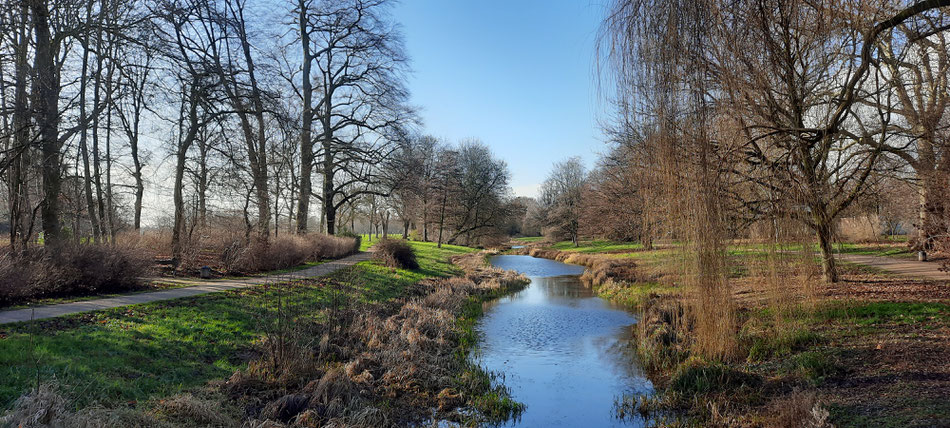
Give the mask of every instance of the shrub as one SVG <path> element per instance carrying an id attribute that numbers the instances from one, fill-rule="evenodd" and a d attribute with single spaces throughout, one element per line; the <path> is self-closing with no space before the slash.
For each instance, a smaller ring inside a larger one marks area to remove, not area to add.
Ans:
<path id="1" fill-rule="evenodd" d="M 249 273 L 291 268 L 309 262 L 314 262 L 326 259 L 338 259 L 359 251 L 359 242 L 358 238 L 324 235 L 320 233 L 310 235 L 288 235 L 271 239 L 266 245 L 261 243 L 253 243 L 249 246 L 244 247 L 237 258 L 226 266 L 228 272 L 244 272 Z M 227 255 L 228 251 L 221 254 Z"/>
<path id="2" fill-rule="evenodd" d="M 385 265 L 392 268 L 415 269 L 419 267 L 414 250 L 407 241 L 386 238 L 378 242 L 375 247 L 374 259 L 381 261 Z"/>
<path id="3" fill-rule="evenodd" d="M 134 290 L 141 286 L 141 279 L 148 270 L 149 262 L 137 249 L 125 246 L 85 245 L 70 245 L 53 249 L 48 247 L 32 247 L 21 253 L 4 252 L 0 257 L 0 307 L 43 298 L 101 294 Z"/>

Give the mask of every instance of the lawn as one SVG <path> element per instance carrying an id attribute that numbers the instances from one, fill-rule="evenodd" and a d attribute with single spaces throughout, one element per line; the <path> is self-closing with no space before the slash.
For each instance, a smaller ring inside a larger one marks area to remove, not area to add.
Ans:
<path id="1" fill-rule="evenodd" d="M 460 270 L 447 261 L 450 256 L 475 251 L 471 248 L 444 245 L 440 250 L 435 244 L 413 242 L 420 264 L 418 270 L 393 270 L 369 261 L 336 273 L 330 277 L 283 285 L 274 284 L 234 291 L 63 317 L 39 322 L 0 326 L 0 409 L 8 408 L 16 398 L 38 382 L 54 381 L 64 386 L 66 394 L 80 407 L 95 403 L 133 403 L 155 397 L 164 397 L 201 386 L 210 380 L 227 378 L 254 356 L 254 344 L 275 325 L 278 303 L 285 314 L 312 316 L 322 310 L 355 299 L 378 301 L 397 297 L 403 288 L 425 277 L 454 275 Z M 355 289 L 344 295 L 328 284 L 350 283 Z"/>
<path id="2" fill-rule="evenodd" d="M 634 251 L 643 250 L 644 246 L 639 243 L 621 242 L 605 240 L 595 240 L 591 241 L 581 241 L 577 247 L 571 241 L 562 241 L 554 244 L 550 248 L 566 251 L 585 253 L 624 253 Z"/>

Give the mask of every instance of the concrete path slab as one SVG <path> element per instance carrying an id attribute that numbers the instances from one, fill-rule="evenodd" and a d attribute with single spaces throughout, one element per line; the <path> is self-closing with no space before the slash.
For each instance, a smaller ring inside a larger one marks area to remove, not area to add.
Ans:
<path id="1" fill-rule="evenodd" d="M 894 273 L 917 279 L 942 280 L 950 280 L 950 273 L 940 270 L 942 264 L 938 262 L 921 262 L 914 260 L 899 259 L 888 257 L 847 254 L 840 254 L 836 257 L 841 260 L 882 269 Z"/>
<path id="2" fill-rule="evenodd" d="M 187 280 L 196 285 L 159 291 L 136 293 L 113 297 L 11 310 L 0 311 L 0 324 L 20 322 L 50 318 L 72 314 L 187 297 L 210 293 L 250 287 L 273 282 L 295 280 L 325 276 L 343 268 L 370 259 L 371 253 L 363 252 L 340 259 L 327 262 L 301 270 L 285 273 L 265 276 L 223 280 Z"/>

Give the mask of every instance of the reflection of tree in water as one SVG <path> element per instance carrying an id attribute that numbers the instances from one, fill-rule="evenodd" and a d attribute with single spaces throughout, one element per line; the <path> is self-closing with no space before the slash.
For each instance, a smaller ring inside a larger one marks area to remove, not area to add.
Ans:
<path id="1" fill-rule="evenodd" d="M 593 297 L 594 295 L 591 289 L 584 286 L 581 282 L 578 275 L 564 275 L 564 276 L 532 278 L 532 284 L 540 289 L 543 289 L 547 295 L 557 297 L 580 298 Z"/>

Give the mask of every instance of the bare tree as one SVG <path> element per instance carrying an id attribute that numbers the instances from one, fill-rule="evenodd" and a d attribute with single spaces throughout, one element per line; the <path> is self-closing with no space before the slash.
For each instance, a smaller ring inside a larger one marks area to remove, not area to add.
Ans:
<path id="1" fill-rule="evenodd" d="M 447 212 L 450 223 L 454 231 L 447 241 L 450 245 L 461 237 L 465 237 L 466 243 L 470 244 L 485 234 L 497 232 L 496 226 L 504 223 L 509 213 L 508 199 L 510 174 L 505 162 L 494 157 L 488 147 L 478 141 L 469 141 L 461 144 L 454 159 L 456 167 L 451 168 L 449 177 L 452 188 L 448 190 L 455 194 L 452 203 Z M 442 211 L 446 209 L 443 198 Z M 442 193 L 444 198 L 448 193 Z"/>
<path id="2" fill-rule="evenodd" d="M 539 205 L 544 218 L 543 222 L 548 229 L 547 234 L 559 239 L 566 236 L 577 247 L 580 227 L 580 219 L 582 211 L 582 198 L 587 178 L 587 174 L 580 157 L 573 157 L 564 161 L 555 163 L 547 178 L 541 185 L 539 201 Z"/>
<path id="3" fill-rule="evenodd" d="M 893 121 L 891 125 L 900 137 L 894 139 L 895 143 L 884 146 L 886 151 L 895 155 L 913 169 L 919 195 L 917 247 L 923 252 L 931 248 L 934 238 L 941 233 L 939 214 L 947 209 L 940 190 L 948 185 L 946 175 L 950 170 L 950 160 L 947 156 L 950 125 L 950 56 L 947 35 L 941 31 L 950 19 L 946 14 L 920 16 L 910 22 L 900 24 L 891 31 L 883 32 L 876 44 L 879 53 L 875 63 L 879 77 L 887 81 L 889 90 L 895 95 L 893 102 L 881 104 L 869 99 L 864 102 L 881 111 L 893 112 L 902 119 Z"/>
<path id="4" fill-rule="evenodd" d="M 393 143 L 403 138 L 400 127 L 412 119 L 412 111 L 406 107 L 407 92 L 404 87 L 404 73 L 407 59 L 403 51 L 403 42 L 389 15 L 389 2 L 385 0 L 349 0 L 332 2 L 322 1 L 317 4 L 298 3 L 301 43 L 310 42 L 303 50 L 304 72 L 300 78 L 308 80 L 303 86 L 304 107 L 303 122 L 314 121 L 319 124 L 318 147 L 314 154 L 309 135 L 309 123 L 304 125 L 301 137 L 301 181 L 298 205 L 298 231 L 306 231 L 310 197 L 316 196 L 321 201 L 328 234 L 335 233 L 336 211 L 352 199 L 371 191 L 372 186 L 357 187 L 354 192 L 346 193 L 353 183 L 378 181 L 380 177 L 375 166 L 393 150 Z M 322 191 L 315 196 L 310 188 L 310 152 L 320 161 L 315 165 L 322 178 Z M 313 106 L 306 99 L 315 93 L 319 95 Z"/>

